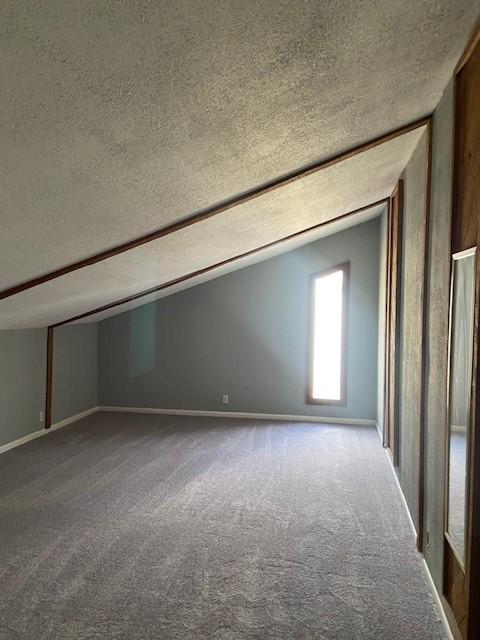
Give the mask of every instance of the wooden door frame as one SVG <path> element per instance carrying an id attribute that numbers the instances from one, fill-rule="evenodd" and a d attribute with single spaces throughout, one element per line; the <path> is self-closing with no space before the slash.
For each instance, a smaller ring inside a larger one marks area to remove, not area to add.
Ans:
<path id="1" fill-rule="evenodd" d="M 402 255 L 403 187 L 403 179 L 399 181 L 390 198 L 388 210 L 387 237 L 386 307 L 385 312 L 385 383 L 383 443 L 389 453 L 394 467 L 399 465 L 398 401 L 399 367 L 398 356 L 400 321 L 399 313 L 400 307 L 400 290 Z"/>
<path id="2" fill-rule="evenodd" d="M 480 331 L 480 264 L 477 256 L 475 293 L 474 339 L 471 396 L 470 438 L 468 459 L 467 510 L 466 524 L 467 534 L 465 571 L 460 565 L 446 535 L 444 535 L 444 578 L 442 592 L 442 601 L 456 636 L 468 640 L 477 640 L 480 636 L 480 608 L 478 604 L 480 597 L 480 378 L 479 353 Z M 477 30 L 467 46 L 455 70 L 454 81 L 454 128 L 451 245 L 450 256 L 470 247 L 464 245 L 480 246 L 480 224 L 478 220 L 479 196 L 473 209 L 465 205 L 465 198 L 477 193 L 472 187 L 472 170 L 466 171 L 465 155 L 467 136 L 475 135 L 475 130 L 460 129 L 472 122 L 476 116 L 472 112 L 472 104 L 480 102 L 480 95 L 472 97 L 480 85 L 470 84 L 467 94 L 472 103 L 465 101 L 465 86 L 459 83 L 462 72 L 468 73 L 468 64 L 473 55 L 480 55 L 480 29 L 477 25 Z M 475 238 L 471 238 L 472 228 L 470 220 L 476 221 Z M 479 157 L 473 154 L 474 162 L 479 163 Z M 470 185 L 465 177 L 470 176 Z M 468 154 L 470 165 L 472 156 Z M 445 472 L 448 479 L 448 467 Z M 446 435 L 448 439 L 448 424 Z"/>

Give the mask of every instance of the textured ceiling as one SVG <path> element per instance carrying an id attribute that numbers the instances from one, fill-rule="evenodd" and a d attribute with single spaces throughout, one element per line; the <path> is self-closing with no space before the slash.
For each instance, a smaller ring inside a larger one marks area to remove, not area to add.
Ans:
<path id="1" fill-rule="evenodd" d="M 128 3 L 97 0 L 2 0 L 0 7 L 0 254 L 0 290 L 153 230 L 296 169 L 329 156 L 430 113 L 436 105 L 480 10 L 480 0 L 340 0 L 213 2 L 139 0 Z M 98 300 L 97 284 L 104 293 L 116 290 L 111 281 L 98 281 L 92 271 L 89 291 L 80 289 L 77 306 L 85 310 Z M 153 276 L 150 263 L 143 272 L 141 264 L 134 271 L 115 274 L 136 289 Z M 203 258 L 210 260 L 225 236 L 210 235 L 207 243 L 197 244 Z M 355 174 L 347 175 L 336 197 L 347 209 L 355 208 L 347 194 Z M 186 272 L 188 265 L 181 256 L 193 248 L 179 246 L 177 268 Z M 8 316 L 20 326 L 26 318 L 19 294 L 19 316 Z M 37 315 L 29 308 L 29 322 L 43 322 L 48 310 Z M 279 236 L 274 217 L 261 223 Z M 237 234 L 237 218 L 231 216 L 229 234 Z M 254 226 L 249 244 L 261 244 L 262 228 L 257 241 Z"/>
<path id="2" fill-rule="evenodd" d="M 386 212 L 386 205 L 377 205 L 344 219 L 332 222 L 315 230 L 303 234 L 295 238 L 269 248 L 264 249 L 253 255 L 242 258 L 203 274 L 193 277 L 187 281 L 171 286 L 164 290 L 158 291 L 133 301 L 119 305 L 113 308 L 79 320 L 71 324 L 79 324 L 87 322 L 96 322 L 164 297 L 224 275 L 231 272 L 271 258 L 309 243 L 371 220 Z"/>
<path id="3" fill-rule="evenodd" d="M 0 328 L 43 326 L 56 323 L 90 310 L 223 261 L 323 222 L 327 222 L 348 212 L 368 205 L 389 196 L 419 140 L 426 140 L 425 126 L 302 179 L 155 241 L 55 279 L 0 301 Z"/>

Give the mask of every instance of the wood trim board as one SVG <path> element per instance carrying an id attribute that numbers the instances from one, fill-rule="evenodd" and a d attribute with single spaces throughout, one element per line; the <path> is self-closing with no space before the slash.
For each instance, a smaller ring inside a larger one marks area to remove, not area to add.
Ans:
<path id="1" fill-rule="evenodd" d="M 476 31 L 459 61 L 454 78 L 454 155 L 451 233 L 451 255 L 480 244 L 480 184 L 478 178 L 480 170 L 480 123 L 478 116 L 480 101 L 480 30 Z M 450 608 L 464 640 L 477 640 L 480 636 L 480 610 L 478 603 L 480 596 L 480 367 L 478 362 L 480 337 L 480 267 L 477 259 L 472 383 L 471 414 L 469 431 L 467 505 L 468 503 L 466 558 L 465 572 L 457 559 L 448 535 L 444 534 L 444 576 L 443 595 Z"/>
<path id="2" fill-rule="evenodd" d="M 392 458 L 392 463 L 395 468 L 399 463 L 398 443 L 399 439 L 398 431 L 399 427 L 398 422 L 399 396 L 398 392 L 399 382 L 399 365 L 398 358 L 400 335 L 400 298 L 401 290 L 400 285 L 402 257 L 403 179 L 399 181 L 390 199 L 388 226 L 388 303 L 387 314 L 388 340 L 386 347 L 388 364 L 387 393 L 386 401 L 387 407 L 386 415 L 387 421 L 386 444 Z"/>
<path id="3" fill-rule="evenodd" d="M 468 448 L 468 478 L 467 501 L 468 508 L 467 537 L 468 542 L 466 551 L 467 569 L 466 583 L 468 612 L 467 640 L 477 640 L 480 636 L 480 609 L 478 605 L 480 597 L 480 361 L 480 262 L 477 250 L 480 244 L 480 121 L 478 116 L 480 105 L 480 30 L 470 46 L 468 59 L 456 77 L 455 88 L 455 142 L 454 199 L 453 220 L 457 222 L 457 228 L 452 229 L 452 253 L 477 246 L 475 285 L 475 304 L 474 317 L 471 398 L 470 440 Z"/>
<path id="4" fill-rule="evenodd" d="M 52 422 L 52 400 L 53 370 L 53 349 L 54 329 L 50 326 L 47 330 L 46 366 L 46 387 L 45 410 L 45 429 L 50 429 Z"/>
<path id="5" fill-rule="evenodd" d="M 455 68 L 454 76 L 459 74 L 470 59 L 476 47 L 480 41 L 480 25 L 477 25 L 472 36 L 468 42 Z"/>
<path id="6" fill-rule="evenodd" d="M 384 352 L 383 356 L 384 368 L 383 401 L 383 419 L 382 442 L 383 447 L 387 450 L 389 442 L 388 406 L 389 398 L 389 369 L 390 365 L 389 348 L 390 333 L 389 322 L 390 296 L 390 282 L 391 278 L 390 269 L 390 238 L 391 232 L 390 225 L 390 221 L 392 214 L 392 196 L 390 196 L 388 204 L 386 227 L 385 267 L 385 295 L 384 318 Z"/>

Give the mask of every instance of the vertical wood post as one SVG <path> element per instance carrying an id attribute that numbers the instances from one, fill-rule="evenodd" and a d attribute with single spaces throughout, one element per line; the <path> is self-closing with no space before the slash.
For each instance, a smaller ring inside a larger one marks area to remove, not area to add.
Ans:
<path id="1" fill-rule="evenodd" d="M 52 422 L 52 387 L 53 365 L 53 334 L 54 330 L 53 327 L 49 326 L 47 332 L 47 347 L 46 370 L 46 386 L 45 409 L 45 429 L 50 429 Z"/>

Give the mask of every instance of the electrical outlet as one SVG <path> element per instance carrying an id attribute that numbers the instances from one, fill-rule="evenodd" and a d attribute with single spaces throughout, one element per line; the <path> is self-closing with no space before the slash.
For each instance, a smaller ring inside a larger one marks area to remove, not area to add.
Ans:
<path id="1" fill-rule="evenodd" d="M 230 401 L 229 399 L 229 395 L 227 394 L 223 394 L 222 397 L 222 402 L 224 405 L 228 405 Z"/>
<path id="2" fill-rule="evenodd" d="M 41 411 L 39 413 L 39 422 L 42 423 L 44 422 L 44 413 L 45 412 Z"/>

